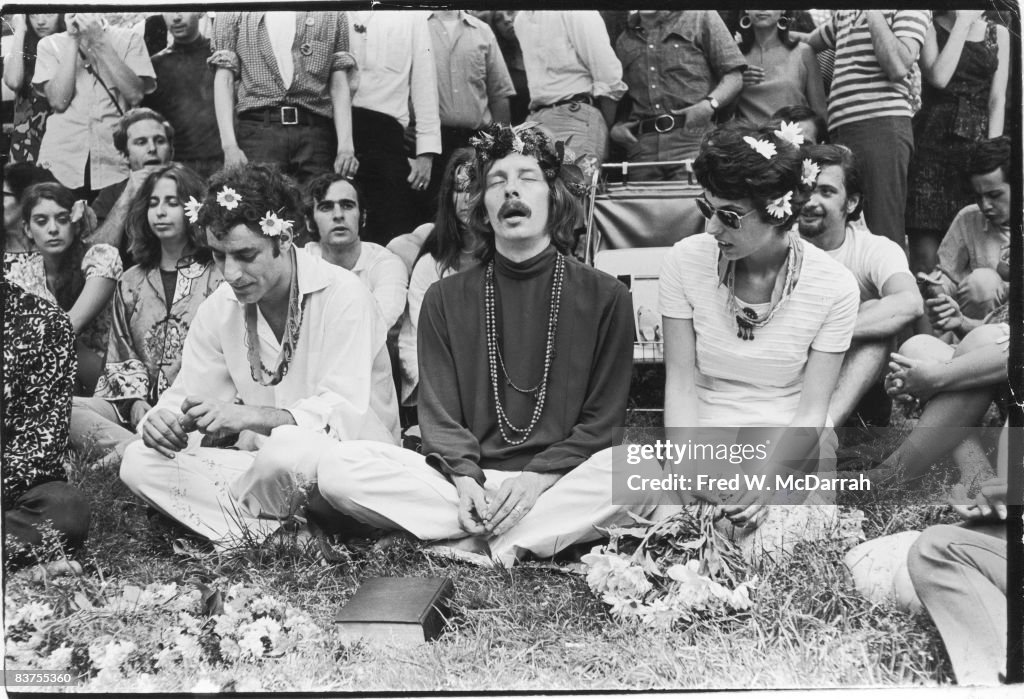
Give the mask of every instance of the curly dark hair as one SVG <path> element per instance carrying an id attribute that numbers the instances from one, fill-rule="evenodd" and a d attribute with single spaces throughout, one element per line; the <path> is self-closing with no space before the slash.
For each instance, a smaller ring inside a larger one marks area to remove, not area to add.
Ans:
<path id="1" fill-rule="evenodd" d="M 3 177 L 15 199 L 20 202 L 27 188 L 34 184 L 45 182 L 57 182 L 56 177 L 48 170 L 31 163 L 10 163 L 3 168 Z"/>
<path id="2" fill-rule="evenodd" d="M 419 256 L 429 254 L 433 256 L 442 270 L 452 269 L 457 271 L 460 266 L 460 255 L 463 248 L 462 233 L 464 226 L 457 216 L 454 201 L 456 172 L 463 166 L 470 166 L 470 196 L 474 187 L 472 166 L 476 152 L 472 148 L 464 147 L 454 151 L 445 167 L 438 194 L 438 206 L 433 228 L 423 244 Z"/>
<path id="3" fill-rule="evenodd" d="M 1004 178 L 1009 179 L 1009 168 L 1011 152 L 1011 140 L 1006 135 L 978 142 L 971 151 L 967 161 L 966 173 L 968 177 L 987 174 L 997 169 L 1002 171 Z"/>
<path id="4" fill-rule="evenodd" d="M 800 208 L 806 200 L 807 188 L 801 183 L 802 161 L 800 148 L 774 134 L 779 127 L 777 123 L 758 125 L 742 120 L 736 120 L 716 129 L 704 137 L 698 157 L 694 160 L 693 170 L 699 183 L 715 197 L 732 200 L 749 199 L 763 221 L 785 230 L 789 229 L 799 214 Z M 792 214 L 781 220 L 768 214 L 766 208 L 768 203 L 788 193 L 792 192 Z M 744 138 L 768 142 L 776 147 L 776 154 L 767 158 L 752 147 Z"/>
<path id="5" fill-rule="evenodd" d="M 206 194 L 206 184 L 202 177 L 190 168 L 178 163 L 171 163 L 157 169 L 148 176 L 131 203 L 126 223 L 130 241 L 129 249 L 135 262 L 145 269 L 152 269 L 159 265 L 161 254 L 161 243 L 150 227 L 148 219 L 149 200 L 158 181 L 162 179 L 169 179 L 176 183 L 178 199 L 183 206 L 191 197 L 201 202 Z M 211 252 L 205 243 L 205 239 L 196 225 L 190 223 L 186 216 L 185 221 L 188 246 L 192 251 L 190 256 L 192 260 L 205 264 L 211 260 Z"/>
<path id="6" fill-rule="evenodd" d="M 292 238 L 297 237 L 305 231 L 302 197 L 297 185 L 274 164 L 249 162 L 245 164 L 220 170 L 211 177 L 208 190 L 198 215 L 198 224 L 207 235 L 211 235 L 218 239 L 222 238 L 234 227 L 242 224 L 258 235 L 262 234 L 259 222 L 269 212 L 275 213 L 278 218 L 293 221 Z M 218 203 L 217 198 L 227 188 L 233 189 L 239 198 L 237 205 L 230 209 Z M 274 254 L 280 254 L 280 239 L 272 238 Z"/>
<path id="7" fill-rule="evenodd" d="M 81 237 L 80 223 L 76 228 L 74 239 L 68 249 L 61 257 L 56 287 L 53 291 L 59 306 L 66 311 L 71 309 L 84 287 L 85 279 L 81 266 L 87 248 Z M 52 201 L 71 212 L 75 204 L 75 196 L 71 190 L 56 182 L 42 182 L 30 186 L 25 190 L 22 202 L 22 217 L 25 224 L 29 225 L 33 211 L 42 199 Z"/>
<path id="8" fill-rule="evenodd" d="M 313 218 L 316 206 L 325 196 L 330 187 L 337 182 L 346 182 L 355 190 L 356 200 L 360 214 L 360 236 L 365 225 L 367 210 L 364 206 L 365 197 L 361 187 L 356 181 L 338 173 L 323 173 L 315 178 L 307 185 L 303 201 L 304 205 L 303 211 L 308 235 L 311 241 L 319 241 L 321 236 Z"/>
<path id="9" fill-rule="evenodd" d="M 833 144 L 812 144 L 803 148 L 804 155 L 822 167 L 832 165 L 838 166 L 843 170 L 844 182 L 847 197 L 858 196 L 858 202 L 856 206 L 847 216 L 847 220 L 854 221 L 860 217 L 865 200 L 862 188 L 860 174 L 854 153 L 845 146 Z"/>

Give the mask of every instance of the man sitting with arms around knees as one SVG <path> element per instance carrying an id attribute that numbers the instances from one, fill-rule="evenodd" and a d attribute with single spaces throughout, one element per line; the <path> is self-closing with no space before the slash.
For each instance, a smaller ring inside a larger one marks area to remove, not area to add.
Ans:
<path id="1" fill-rule="evenodd" d="M 167 515 L 218 544 L 228 545 L 270 533 L 278 524 L 257 518 L 265 512 L 247 506 L 254 490 L 261 499 L 287 500 L 297 493 L 272 491 L 279 483 L 255 478 L 246 472 L 270 431 L 300 430 L 332 439 L 369 439 L 395 444 L 398 437 L 397 404 L 385 342 L 387 330 L 369 292 L 352 273 L 310 256 L 291 245 L 292 225 L 302 212 L 299 191 L 274 166 L 249 164 L 215 174 L 203 203 L 189 202 L 189 214 L 203 229 L 225 281 L 197 310 L 185 341 L 180 370 L 174 382 L 139 424 L 143 441 L 127 447 L 120 476 L 132 491 Z M 208 438 L 238 437 L 238 451 L 200 446 Z"/>
<path id="2" fill-rule="evenodd" d="M 883 377 L 896 334 L 923 314 L 923 302 L 903 251 L 898 245 L 885 237 L 874 235 L 865 227 L 854 223 L 859 219 L 863 202 L 859 175 L 853 153 L 843 146 L 825 144 L 804 147 L 804 180 L 816 179 L 810 198 L 801 210 L 798 225 L 801 236 L 839 261 L 853 273 L 858 283 L 861 301 L 851 346 L 845 357 L 835 391 L 830 402 L 829 413 L 837 426 L 845 424 L 867 391 Z"/>
<path id="3" fill-rule="evenodd" d="M 289 445 L 295 462 L 317 462 L 320 494 L 330 506 L 367 524 L 389 530 L 403 530 L 422 540 L 456 540 L 457 551 L 479 563 L 511 566 L 526 552 L 545 558 L 570 545 L 598 537 L 596 527 L 629 521 L 625 506 L 612 504 L 612 432 L 624 419 L 629 386 L 632 346 L 631 301 L 623 284 L 565 255 L 581 205 L 567 187 L 568 174 L 552 142 L 537 127 L 492 125 L 477 140 L 470 224 L 484 239 L 483 265 L 437 281 L 426 293 L 420 317 L 418 346 L 420 369 L 419 413 L 425 456 L 382 443 L 317 441 Z"/>

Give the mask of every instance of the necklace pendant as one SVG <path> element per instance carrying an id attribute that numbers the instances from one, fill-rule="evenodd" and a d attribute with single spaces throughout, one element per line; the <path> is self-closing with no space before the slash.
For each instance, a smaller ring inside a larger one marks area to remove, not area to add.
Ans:
<path id="1" fill-rule="evenodd" d="M 753 325 L 740 315 L 736 315 L 735 318 L 738 326 L 737 337 L 743 340 L 748 341 L 754 339 L 753 330 Z"/>

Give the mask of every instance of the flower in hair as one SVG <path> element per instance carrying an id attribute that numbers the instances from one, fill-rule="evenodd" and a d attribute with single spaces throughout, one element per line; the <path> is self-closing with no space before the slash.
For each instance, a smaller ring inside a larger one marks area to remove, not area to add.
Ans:
<path id="1" fill-rule="evenodd" d="M 808 187 L 813 187 L 817 180 L 821 170 L 820 166 L 816 163 L 809 159 L 805 158 L 802 162 L 802 167 L 801 182 Z"/>
<path id="2" fill-rule="evenodd" d="M 767 159 L 770 159 L 777 154 L 777 149 L 774 143 L 764 139 L 755 139 L 749 136 L 746 136 L 742 138 L 751 148 Z"/>
<path id="3" fill-rule="evenodd" d="M 802 130 L 798 123 L 782 121 L 779 129 L 773 132 L 775 136 L 790 143 L 795 146 L 801 146 L 805 140 Z"/>
<path id="4" fill-rule="evenodd" d="M 280 219 L 275 212 L 268 211 L 264 217 L 260 219 L 260 225 L 263 235 L 270 237 L 278 237 L 284 234 L 290 234 L 292 229 L 293 221 Z"/>
<path id="5" fill-rule="evenodd" d="M 195 224 L 197 223 L 199 214 L 202 204 L 192 196 L 190 196 L 188 201 L 184 204 L 185 214 L 190 223 Z"/>
<path id="6" fill-rule="evenodd" d="M 479 161 L 484 164 L 515 154 L 524 155 L 535 158 L 538 162 L 547 179 L 551 180 L 558 176 L 562 164 L 571 162 L 566 156 L 571 154 L 562 142 L 553 143 L 543 131 L 539 129 L 536 122 L 527 122 L 512 128 L 506 124 L 492 123 L 480 131 L 479 135 L 470 139 L 470 144 L 475 147 Z"/>
<path id="7" fill-rule="evenodd" d="M 224 187 L 217 195 L 216 200 L 218 204 L 226 209 L 231 210 L 235 209 L 243 199 L 231 187 Z"/>
<path id="8" fill-rule="evenodd" d="M 793 191 L 788 191 L 778 198 L 770 201 L 766 203 L 766 212 L 772 217 L 780 220 L 784 219 L 792 214 L 792 207 L 791 202 L 793 195 Z"/>

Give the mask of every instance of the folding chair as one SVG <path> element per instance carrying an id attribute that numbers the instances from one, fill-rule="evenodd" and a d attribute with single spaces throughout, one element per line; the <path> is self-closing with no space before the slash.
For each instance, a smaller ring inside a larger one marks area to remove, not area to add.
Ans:
<path id="1" fill-rule="evenodd" d="M 594 186 L 586 207 L 586 227 L 585 248 L 587 259 L 594 267 L 617 277 L 630 288 L 633 301 L 635 338 L 634 347 L 634 363 L 661 364 L 664 360 L 661 326 L 661 315 L 658 306 L 658 282 L 661 265 L 672 245 L 683 238 L 703 231 L 705 222 L 694 202 L 704 191 L 694 180 L 690 161 L 604 164 L 594 177 Z M 634 181 L 630 176 L 632 170 L 642 174 L 644 167 L 686 165 L 689 179 L 678 181 Z M 597 184 L 600 174 L 621 172 L 621 181 Z"/>

